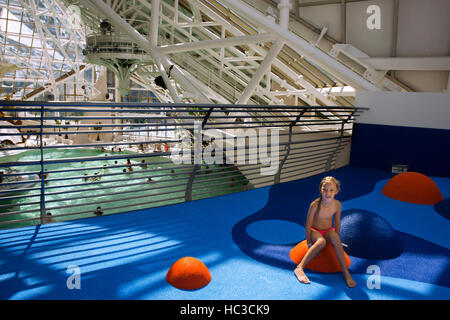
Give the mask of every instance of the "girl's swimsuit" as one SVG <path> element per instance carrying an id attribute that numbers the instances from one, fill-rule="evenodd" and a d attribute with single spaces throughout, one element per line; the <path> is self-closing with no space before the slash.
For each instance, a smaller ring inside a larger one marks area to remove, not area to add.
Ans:
<path id="1" fill-rule="evenodd" d="M 311 229 L 319 232 L 319 234 L 320 232 L 323 237 L 324 235 L 324 234 L 330 230 L 336 230 L 332 227 L 331 227 L 325 230 L 319 230 L 312 227 L 311 228 Z"/>

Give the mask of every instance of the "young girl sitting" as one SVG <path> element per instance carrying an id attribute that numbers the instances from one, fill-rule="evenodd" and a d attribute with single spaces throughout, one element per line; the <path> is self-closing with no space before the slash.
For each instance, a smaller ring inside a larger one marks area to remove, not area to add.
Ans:
<path id="1" fill-rule="evenodd" d="M 337 257 L 341 266 L 343 275 L 346 282 L 347 286 L 351 288 L 356 286 L 356 282 L 352 278 L 348 270 L 345 260 L 345 255 L 339 235 L 341 220 L 341 203 L 334 198 L 340 190 L 340 182 L 332 176 L 324 177 L 319 185 L 320 197 L 311 203 L 308 212 L 305 226 L 306 238 L 309 249 L 297 267 L 294 272 L 300 282 L 305 283 L 311 283 L 304 272 L 304 268 L 308 263 L 312 259 L 318 255 L 328 242 L 332 243 Z M 332 226 L 334 216 L 334 229 Z"/>

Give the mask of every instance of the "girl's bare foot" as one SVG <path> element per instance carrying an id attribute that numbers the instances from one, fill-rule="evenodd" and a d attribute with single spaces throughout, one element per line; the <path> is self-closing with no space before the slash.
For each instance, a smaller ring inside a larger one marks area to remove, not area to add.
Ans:
<path id="1" fill-rule="evenodd" d="M 311 283 L 305 274 L 302 268 L 298 267 L 294 270 L 294 273 L 297 277 L 300 282 L 307 284 Z"/>
<path id="2" fill-rule="evenodd" d="M 350 288 L 354 288 L 357 285 L 355 281 L 354 281 L 350 275 L 350 273 L 346 273 L 345 275 L 344 273 L 344 278 L 348 287 Z"/>

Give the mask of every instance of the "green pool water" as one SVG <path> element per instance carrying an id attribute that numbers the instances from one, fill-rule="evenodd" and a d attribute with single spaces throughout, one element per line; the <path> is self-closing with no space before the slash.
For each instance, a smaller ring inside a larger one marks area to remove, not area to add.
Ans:
<path id="1" fill-rule="evenodd" d="M 192 168 L 185 165 L 176 165 L 167 158 L 158 156 L 141 158 L 131 158 L 138 153 L 129 151 L 115 152 L 92 149 L 46 149 L 44 153 L 44 160 L 52 160 L 74 158 L 124 156 L 123 159 L 108 159 L 85 161 L 78 161 L 54 164 L 46 164 L 44 168 L 48 173 L 45 189 L 45 204 L 47 212 L 50 211 L 55 221 L 61 221 L 92 217 L 96 216 L 94 212 L 100 205 L 103 215 L 125 212 L 177 203 L 184 201 L 186 187 Z M 236 168 L 214 165 L 202 165 L 195 177 L 192 195 L 193 200 L 242 191 L 250 188 L 248 180 Z M 0 200 L 0 204 L 14 205 L 10 207 L 0 207 L 0 229 L 40 224 L 40 192 L 41 183 L 37 181 L 32 187 L 39 189 L 20 193 L 21 196 L 33 196 L 11 200 Z M 11 162 L 39 161 L 41 156 L 39 150 L 33 150 L 14 155 L 0 157 L 0 163 Z M 1 171 L 7 172 L 12 169 L 21 172 L 33 172 L 40 171 L 40 165 L 28 165 L 9 168 L 0 167 Z M 128 155 L 132 166 L 132 172 L 127 163 Z M 9 221 L 18 221 L 13 223 L 1 224 Z M 145 160 L 146 168 L 140 161 Z M 204 196 L 200 193 L 212 192 Z M 77 171 L 67 171 L 65 170 L 77 169 Z M 34 179 L 39 180 L 37 174 Z M 33 204 L 29 202 L 39 202 Z M 33 219 L 27 221 L 23 219 Z M 14 214 L 7 213 L 18 212 Z"/>

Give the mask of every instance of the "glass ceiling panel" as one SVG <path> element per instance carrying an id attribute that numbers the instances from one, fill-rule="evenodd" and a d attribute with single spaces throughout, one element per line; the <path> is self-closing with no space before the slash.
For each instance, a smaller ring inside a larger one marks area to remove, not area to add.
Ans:
<path id="1" fill-rule="evenodd" d="M 0 0 L 0 41 L 1 59 L 0 80 L 4 79 L 5 81 L 0 81 L 0 99 L 10 98 L 19 100 L 27 98 L 27 94 L 41 87 L 50 81 L 54 81 L 68 73 L 79 69 L 81 65 L 85 65 L 81 52 L 84 47 L 85 38 L 83 29 L 76 30 L 68 23 L 69 19 L 66 13 L 70 12 L 60 0 L 48 1 L 26 0 L 20 1 Z M 48 91 L 52 91 L 57 88 L 53 86 Z M 37 8 L 35 13 L 32 8 Z"/>

